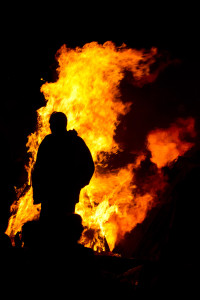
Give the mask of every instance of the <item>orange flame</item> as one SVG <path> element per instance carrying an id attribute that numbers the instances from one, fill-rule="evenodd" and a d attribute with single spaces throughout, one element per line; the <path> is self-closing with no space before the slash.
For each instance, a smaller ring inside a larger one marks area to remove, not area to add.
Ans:
<path id="1" fill-rule="evenodd" d="M 27 167 L 29 189 L 23 193 L 19 192 L 19 199 L 11 208 L 16 212 L 11 217 L 7 231 L 8 235 L 14 235 L 20 230 L 22 225 L 29 220 L 39 217 L 40 205 L 33 205 L 31 181 L 31 171 L 34 165 L 39 145 L 45 136 L 50 133 L 48 120 L 53 111 L 62 111 L 68 116 L 68 129 L 75 129 L 84 140 L 90 149 L 96 166 L 96 171 L 89 185 L 82 190 L 80 197 L 80 201 L 76 206 L 76 210 L 83 218 L 83 224 L 86 228 L 81 243 L 100 251 L 105 249 L 105 237 L 111 251 L 123 235 L 145 219 L 147 212 L 153 203 L 155 195 L 153 191 L 140 195 L 134 192 L 136 188 L 134 184 L 134 169 L 138 168 L 145 156 L 141 155 L 135 164 L 130 164 L 120 169 L 102 172 L 97 168 L 101 165 L 101 169 L 107 165 L 106 154 L 116 153 L 121 150 L 114 139 L 115 131 L 119 121 L 119 117 L 124 115 L 130 110 L 130 104 L 122 102 L 120 98 L 119 83 L 123 79 L 125 70 L 132 72 L 135 81 L 139 81 L 150 75 L 150 66 L 155 60 L 156 49 L 152 49 L 149 53 L 126 48 L 125 45 L 117 49 L 112 42 L 106 42 L 103 46 L 93 41 L 82 48 L 70 49 L 63 45 L 56 55 L 59 64 L 58 73 L 59 77 L 56 82 L 43 84 L 41 90 L 46 99 L 46 106 L 42 107 L 37 111 L 38 117 L 38 130 L 29 136 L 27 145 L 31 158 Z M 152 134 L 148 138 L 153 161 L 155 156 L 153 147 Z"/>
<path id="2" fill-rule="evenodd" d="M 194 124 L 194 119 L 190 117 L 186 119 L 179 119 L 168 128 L 166 129 L 157 129 L 151 132 L 148 136 L 147 143 L 148 141 L 148 147 L 151 152 L 152 158 L 151 156 L 151 161 L 155 163 L 160 168 L 173 162 L 180 156 L 184 155 L 184 153 L 190 149 L 194 144 L 194 143 L 184 140 L 185 135 L 189 135 L 191 137 L 195 137 L 196 133 L 195 132 Z"/>

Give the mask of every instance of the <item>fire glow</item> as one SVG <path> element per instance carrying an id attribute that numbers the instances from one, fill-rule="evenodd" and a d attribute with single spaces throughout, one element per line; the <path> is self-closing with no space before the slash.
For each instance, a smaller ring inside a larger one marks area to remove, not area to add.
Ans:
<path id="1" fill-rule="evenodd" d="M 28 182 L 24 191 L 18 190 L 19 199 L 12 206 L 13 214 L 10 219 L 7 232 L 11 237 L 21 230 L 21 226 L 26 222 L 38 218 L 40 211 L 40 205 L 33 205 L 33 200 L 31 182 L 31 172 L 34 166 L 39 145 L 45 136 L 50 133 L 48 120 L 53 111 L 62 111 L 68 116 L 68 129 L 75 129 L 85 141 L 89 148 L 95 161 L 96 171 L 89 185 L 82 190 L 80 197 L 80 201 L 76 206 L 76 212 L 82 216 L 85 229 L 82 238 L 81 243 L 98 251 L 105 250 L 105 238 L 111 251 L 113 250 L 117 242 L 121 240 L 127 232 L 131 231 L 137 224 L 143 222 L 149 209 L 154 205 L 157 190 L 161 187 L 154 187 L 141 194 L 136 193 L 136 186 L 134 182 L 134 170 L 140 167 L 140 162 L 146 158 L 144 154 L 138 155 L 138 160 L 120 168 L 108 171 L 107 164 L 107 154 L 116 154 L 121 150 L 114 138 L 116 129 L 122 117 L 130 110 L 131 103 L 122 103 L 119 87 L 120 82 L 124 78 L 125 70 L 131 72 L 135 82 L 147 82 L 150 77 L 150 66 L 155 62 L 156 48 L 148 51 L 128 49 L 125 45 L 118 48 L 111 42 L 107 42 L 103 45 L 93 42 L 81 48 L 70 49 L 63 45 L 57 53 L 58 66 L 58 81 L 51 83 L 45 82 L 40 89 L 46 100 L 46 106 L 40 108 L 37 112 L 38 117 L 37 130 L 28 137 L 27 149 L 31 156 L 27 167 L 28 177 Z M 177 130 L 172 140 L 168 142 L 162 135 L 167 135 L 167 130 L 154 131 L 150 133 L 147 139 L 149 149 L 152 154 L 152 161 L 160 168 L 184 154 L 193 144 L 188 144 L 184 146 L 179 136 L 180 130 L 184 131 L 183 127 L 173 125 Z M 194 135 L 194 119 L 189 119 L 184 122 L 188 133 Z M 160 147 L 168 147 L 173 144 L 169 151 L 174 153 L 170 159 L 167 151 L 163 158 L 158 155 Z"/>

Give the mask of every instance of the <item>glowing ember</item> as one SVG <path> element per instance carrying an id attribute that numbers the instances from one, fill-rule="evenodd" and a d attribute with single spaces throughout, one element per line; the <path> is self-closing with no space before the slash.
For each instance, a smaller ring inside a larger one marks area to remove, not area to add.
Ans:
<path id="1" fill-rule="evenodd" d="M 124 115 L 130 110 L 130 104 L 122 102 L 120 98 L 119 85 L 124 76 L 124 71 L 127 70 L 132 73 L 135 81 L 141 81 L 150 75 L 150 66 L 155 60 L 156 49 L 152 49 L 149 53 L 126 48 L 125 46 L 116 48 L 111 41 L 101 45 L 94 42 L 84 46 L 83 48 L 69 49 L 64 46 L 57 52 L 57 59 L 59 64 L 57 81 L 53 83 L 46 83 L 40 88 L 46 99 L 46 106 L 38 109 L 38 124 L 37 131 L 29 136 L 27 146 L 32 158 L 27 166 L 29 189 L 22 194 L 19 193 L 19 199 L 11 208 L 18 212 L 11 217 L 7 231 L 8 235 L 15 235 L 24 223 L 39 216 L 40 205 L 33 205 L 31 181 L 31 171 L 34 165 L 39 145 L 45 136 L 50 133 L 48 120 L 53 111 L 62 111 L 68 116 L 68 129 L 75 129 L 84 140 L 90 149 L 96 166 L 96 171 L 89 185 L 82 190 L 79 202 L 76 207 L 76 212 L 82 216 L 85 228 L 81 243 L 100 251 L 105 249 L 105 237 L 111 251 L 117 242 L 129 231 L 144 220 L 148 211 L 152 205 L 156 194 L 153 189 L 141 195 L 134 192 L 136 188 L 134 184 L 134 170 L 140 166 L 140 161 L 145 159 L 144 155 L 139 156 L 136 162 L 116 170 L 102 171 L 107 164 L 107 154 L 116 154 L 120 149 L 114 138 L 116 128 L 119 123 L 119 117 Z M 148 138 L 149 148 L 152 152 L 152 161 L 156 161 L 159 167 L 166 163 L 165 154 L 162 158 L 162 162 L 158 161 L 156 152 L 160 146 L 164 147 L 162 132 L 155 132 L 150 134 Z M 178 142 L 179 155 L 182 155 L 191 145 L 184 145 L 182 149 Z M 175 133 L 175 137 L 171 139 L 173 146 L 169 148 L 176 148 L 179 135 Z M 168 151 L 163 151 L 168 157 Z M 170 160 L 175 159 L 174 155 Z"/>

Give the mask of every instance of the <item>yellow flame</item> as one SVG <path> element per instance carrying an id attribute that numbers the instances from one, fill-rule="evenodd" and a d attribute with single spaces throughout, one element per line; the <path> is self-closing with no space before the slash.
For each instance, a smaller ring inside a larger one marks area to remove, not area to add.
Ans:
<path id="1" fill-rule="evenodd" d="M 104 167 L 107 163 L 105 153 L 117 153 L 120 149 L 114 138 L 116 128 L 119 123 L 119 117 L 124 115 L 130 110 L 130 104 L 122 102 L 120 95 L 119 85 L 124 76 L 124 71 L 127 70 L 133 74 L 134 80 L 140 80 L 144 77 L 149 75 L 150 64 L 154 62 L 155 48 L 148 52 L 129 49 L 124 45 L 118 48 L 111 42 L 106 42 L 103 46 L 93 41 L 82 48 L 70 49 L 63 45 L 56 55 L 59 65 L 57 71 L 59 76 L 57 81 L 52 83 L 45 82 L 40 89 L 46 100 L 46 106 L 42 107 L 37 111 L 38 117 L 37 131 L 28 136 L 27 151 L 31 153 L 31 158 L 27 167 L 29 190 L 22 195 L 15 205 L 18 205 L 17 213 L 11 217 L 7 231 L 9 235 L 15 234 L 25 222 L 39 216 L 40 206 L 33 205 L 31 181 L 31 171 L 34 165 L 39 145 L 45 136 L 50 133 L 48 120 L 53 111 L 62 111 L 68 116 L 68 129 L 75 129 L 85 141 L 91 151 L 96 167 L 96 171 L 89 185 L 82 190 L 79 202 L 76 207 L 76 212 L 82 216 L 84 224 L 87 228 L 82 238 L 83 243 L 97 250 L 105 249 L 104 239 L 105 237 L 110 249 L 114 248 L 116 241 L 120 239 L 138 223 L 143 221 L 153 198 L 151 194 L 133 196 L 133 191 L 135 187 L 133 183 L 133 170 L 135 166 L 131 164 L 115 171 L 98 172 L 98 166 Z M 90 229 L 93 233 L 91 238 L 87 229 Z"/>

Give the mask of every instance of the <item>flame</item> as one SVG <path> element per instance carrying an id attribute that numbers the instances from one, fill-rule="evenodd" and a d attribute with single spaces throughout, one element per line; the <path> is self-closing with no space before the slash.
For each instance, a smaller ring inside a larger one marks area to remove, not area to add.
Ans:
<path id="1" fill-rule="evenodd" d="M 34 165 L 39 145 L 45 136 L 50 133 L 48 120 L 53 111 L 62 111 L 68 116 L 68 129 L 75 129 L 85 141 L 91 151 L 96 167 L 95 173 L 89 185 L 81 191 L 80 201 L 76 206 L 76 212 L 82 216 L 85 229 L 81 242 L 97 251 L 106 250 L 106 241 L 111 251 L 117 242 L 126 234 L 145 219 L 148 210 L 152 207 L 155 197 L 153 189 L 142 194 L 138 194 L 134 182 L 134 171 L 140 166 L 140 162 L 146 158 L 144 154 L 138 157 L 137 161 L 121 168 L 109 171 L 105 168 L 108 163 L 107 158 L 109 154 L 116 154 L 121 150 L 119 145 L 114 138 L 116 129 L 120 121 L 120 117 L 126 114 L 130 108 L 130 103 L 123 103 L 120 96 L 119 84 L 124 77 L 124 71 L 127 70 L 131 72 L 135 81 L 141 81 L 150 74 L 150 66 L 155 60 L 156 49 L 148 51 L 128 49 L 125 45 L 118 48 L 111 42 L 106 42 L 103 46 L 93 41 L 82 48 L 70 49 L 63 45 L 57 53 L 58 66 L 58 81 L 51 83 L 45 82 L 40 89 L 46 100 L 46 106 L 42 107 L 37 111 L 38 119 L 37 130 L 28 137 L 27 147 L 31 157 L 27 167 L 28 179 L 25 191 L 18 190 L 18 201 L 12 206 L 13 214 L 10 220 L 7 232 L 10 236 L 15 235 L 25 222 L 39 217 L 40 205 L 33 205 L 33 201 L 31 181 L 31 171 Z M 164 163 L 158 162 L 155 150 L 158 138 L 162 140 L 162 135 L 156 138 L 154 132 L 148 136 L 149 148 L 152 152 L 152 160 L 156 160 L 159 167 Z M 158 148 L 163 145 L 160 141 Z"/>
<path id="2" fill-rule="evenodd" d="M 192 117 L 185 119 L 180 118 L 167 129 L 157 129 L 149 133 L 147 140 L 149 150 L 151 151 L 151 161 L 155 163 L 159 169 L 173 162 L 180 156 L 184 155 L 184 153 L 188 151 L 194 144 L 193 142 L 189 142 L 184 139 L 185 135 L 188 135 L 193 138 L 196 135 L 194 126 L 195 124 L 194 120 Z"/>
<path id="3" fill-rule="evenodd" d="M 77 213 L 81 214 L 84 220 L 86 220 L 86 224 L 88 228 L 93 229 L 93 233 L 95 234 L 95 229 L 101 228 L 101 232 L 97 234 L 103 237 L 99 240 L 102 241 L 104 236 L 106 238 L 110 251 L 114 248 L 116 241 L 122 239 L 125 233 L 130 231 L 137 223 L 141 223 L 145 217 L 148 209 L 153 199 L 151 195 L 147 194 L 143 196 L 134 197 L 133 192 L 136 187 L 133 183 L 133 164 L 129 164 L 129 165 L 116 171 L 101 175 L 96 174 L 92 180 L 90 185 L 84 189 L 81 195 L 81 201 L 77 204 L 76 209 Z M 93 246 L 94 241 L 90 236 L 87 240 L 87 229 L 85 235 L 84 233 L 81 241 L 89 246 Z M 105 245 L 102 243 L 94 245 L 94 250 L 105 250 Z M 98 198 L 99 199 L 98 206 L 97 204 Z M 87 203 L 88 199 L 90 203 Z M 91 207 L 88 210 L 87 207 Z"/>

